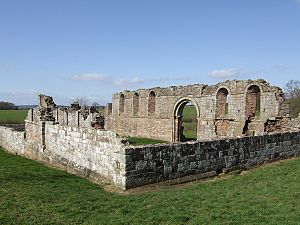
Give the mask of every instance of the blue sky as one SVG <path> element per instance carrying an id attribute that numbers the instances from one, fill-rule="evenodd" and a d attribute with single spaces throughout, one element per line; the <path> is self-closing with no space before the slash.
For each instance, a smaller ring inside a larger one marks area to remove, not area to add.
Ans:
<path id="1" fill-rule="evenodd" d="M 112 93 L 121 91 L 125 89 L 134 90 L 139 88 L 200 83 L 212 84 L 226 79 L 251 79 L 262 78 L 274 85 L 283 87 L 289 79 L 300 79 L 300 0 L 157 0 L 34 0 L 0 0 L 0 100 L 12 101 L 16 104 L 36 104 L 38 92 L 54 96 L 56 102 L 60 104 L 68 104 L 72 98 L 83 96 L 103 104 L 110 101 Z"/>

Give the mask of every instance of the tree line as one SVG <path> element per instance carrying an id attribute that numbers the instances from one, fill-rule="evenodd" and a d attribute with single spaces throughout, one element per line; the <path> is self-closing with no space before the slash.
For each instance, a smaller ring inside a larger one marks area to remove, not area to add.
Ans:
<path id="1" fill-rule="evenodd" d="M 0 102 L 0 110 L 17 110 L 18 108 L 19 107 L 14 104 L 9 102 L 1 101 Z"/>

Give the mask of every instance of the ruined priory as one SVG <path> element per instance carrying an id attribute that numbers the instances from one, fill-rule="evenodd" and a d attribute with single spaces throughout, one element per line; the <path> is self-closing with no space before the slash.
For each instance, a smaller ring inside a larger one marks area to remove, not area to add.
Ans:
<path id="1" fill-rule="evenodd" d="M 9 151 L 56 166 L 90 178 L 95 181 L 106 180 L 123 189 L 130 188 L 163 181 L 182 182 L 207 177 L 234 170 L 245 169 L 271 161 L 300 155 L 300 118 L 291 119 L 289 115 L 289 108 L 282 91 L 279 87 L 271 86 L 264 80 L 233 80 L 211 85 L 200 84 L 162 88 L 141 89 L 134 91 L 124 91 L 113 95 L 112 100 L 105 108 L 104 114 L 100 114 L 94 107 L 82 108 L 77 104 L 73 104 L 69 107 L 57 107 L 52 98 L 48 96 L 39 95 L 37 108 L 29 110 L 24 131 L 19 131 L 4 126 L 0 126 L 0 145 Z M 197 140 L 190 142 L 182 142 L 183 131 L 182 120 L 183 108 L 188 104 L 193 104 L 196 109 L 197 125 Z M 143 146 L 131 146 L 125 138 L 129 136 L 143 137 L 163 140 L 169 143 Z"/>

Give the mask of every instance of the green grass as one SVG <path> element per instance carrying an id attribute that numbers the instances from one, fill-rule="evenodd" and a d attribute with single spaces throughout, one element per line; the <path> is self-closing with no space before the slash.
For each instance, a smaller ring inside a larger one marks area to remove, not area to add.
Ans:
<path id="1" fill-rule="evenodd" d="M 189 139 L 197 139 L 197 124 L 195 123 L 183 123 L 184 131 L 183 133 L 186 138 Z"/>
<path id="2" fill-rule="evenodd" d="M 171 188 L 167 190 L 135 195 L 121 195 L 105 192 L 103 188 L 86 180 L 59 170 L 49 168 L 37 162 L 12 155 L 0 150 L 0 224 L 8 225 L 13 224 L 244 224 L 299 224 L 300 218 L 300 159 L 290 160 L 255 170 L 243 175 L 238 175 L 211 182 L 199 182 L 186 185 L 180 188 Z"/>
<path id="3" fill-rule="evenodd" d="M 6 123 L 13 124 L 20 123 L 24 123 L 24 121 L 27 115 L 28 111 L 29 110 L 0 110 L 0 124 L 4 124 Z"/>
<path id="4" fill-rule="evenodd" d="M 143 145 L 154 144 L 167 143 L 166 141 L 151 139 L 139 137 L 127 137 L 128 140 L 130 144 L 135 146 L 139 145 Z"/>

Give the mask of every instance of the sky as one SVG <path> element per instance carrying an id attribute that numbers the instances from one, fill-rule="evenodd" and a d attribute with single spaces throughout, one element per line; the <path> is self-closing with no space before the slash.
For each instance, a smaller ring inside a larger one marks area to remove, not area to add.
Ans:
<path id="1" fill-rule="evenodd" d="M 291 79 L 300 79 L 300 0 L 105 0 L 0 0 L 0 101 L 9 101 L 18 105 L 27 104 L 37 104 L 37 94 L 51 95 L 58 104 L 69 104 L 75 97 L 86 97 L 92 102 L 103 104 L 111 101 L 112 94 L 124 90 L 135 90 L 141 88 L 161 87 L 199 83 L 212 84 L 230 79 L 264 79 L 273 85 L 283 87 Z"/>

